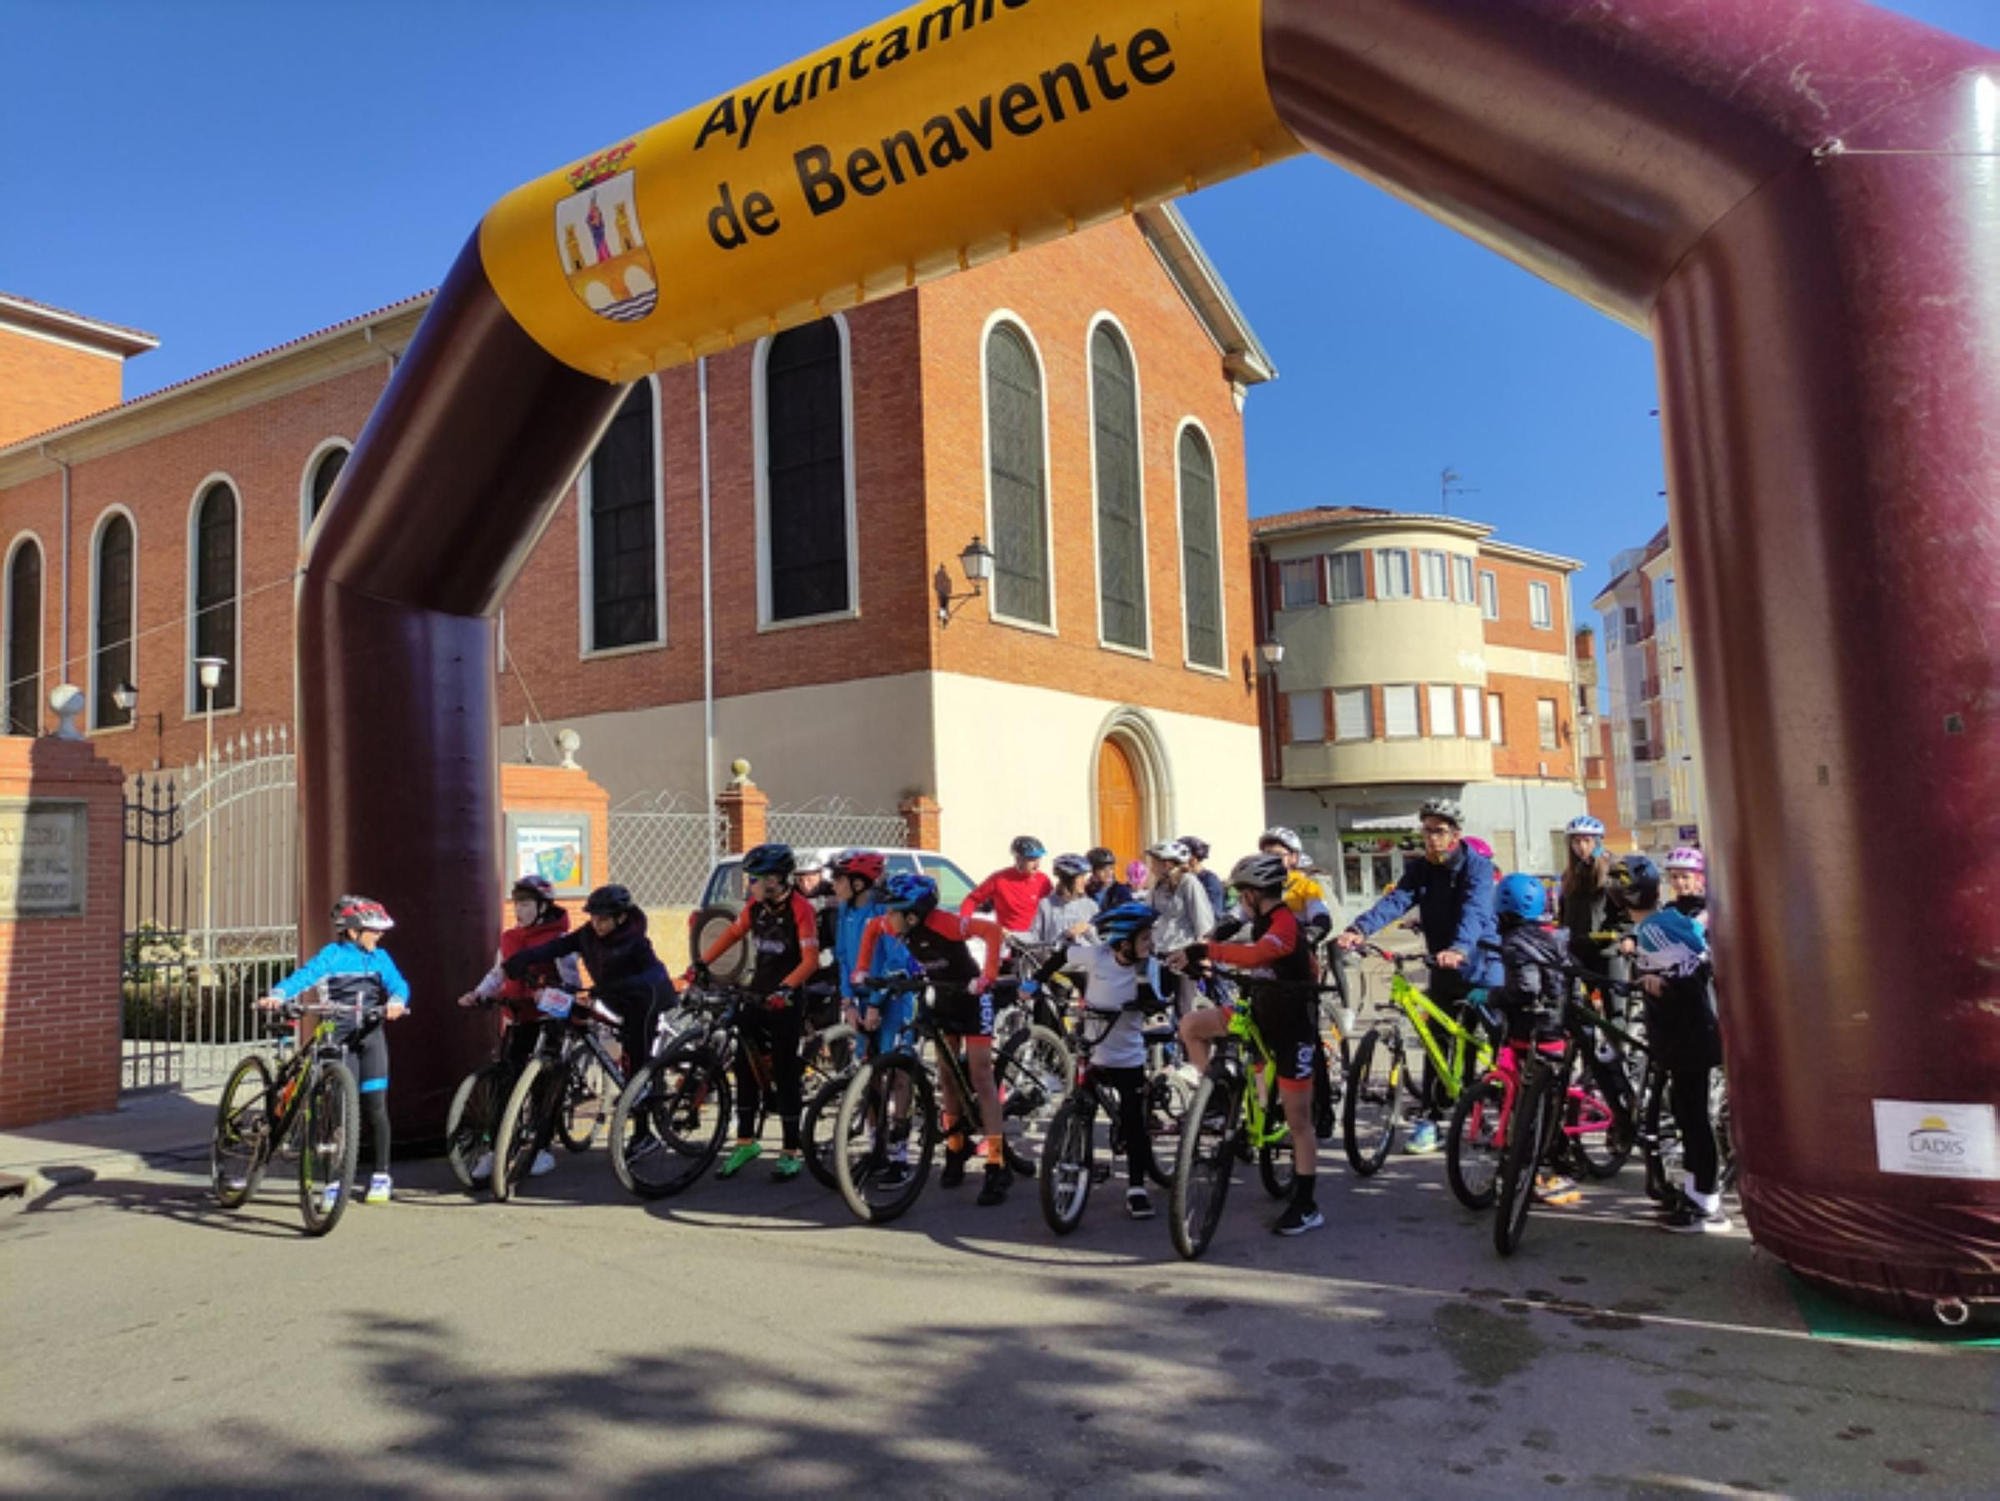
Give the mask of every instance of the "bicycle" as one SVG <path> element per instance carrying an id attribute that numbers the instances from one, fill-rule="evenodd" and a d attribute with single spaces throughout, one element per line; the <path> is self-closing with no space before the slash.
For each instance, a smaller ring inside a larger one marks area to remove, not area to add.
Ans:
<path id="1" fill-rule="evenodd" d="M 987 1133 L 967 1064 L 958 1048 L 947 1046 L 927 980 L 914 975 L 878 982 L 877 989 L 919 996 L 913 1019 L 898 1047 L 861 1065 L 842 1096 L 832 1144 L 837 1182 L 847 1207 L 864 1223 L 887 1224 L 910 1210 L 923 1190 L 942 1129 L 935 1085 L 919 1054 L 930 1043 L 939 1080 L 949 1079 L 955 1097 L 967 1106 L 966 1137 Z M 1035 1023 L 993 1049 L 993 1068 L 1001 1102 L 1003 1137 L 1008 1122 L 1024 1123 L 1060 1105 L 1074 1086 L 1075 1067 L 1062 1040 Z M 1021 1178 L 1034 1178 L 1037 1168 L 1011 1141 L 1003 1142 L 1005 1161 Z"/>
<path id="2" fill-rule="evenodd" d="M 624 1088 L 624 1073 L 613 1043 L 607 1041 L 605 1029 L 622 1027 L 622 1018 L 586 989 L 543 987 L 536 1000 L 543 1017 L 533 1052 L 515 1081 L 494 1136 L 490 1188 L 495 1201 L 506 1202 L 557 1133 L 572 1152 L 587 1151 L 601 1126 L 605 1094 Z"/>
<path id="3" fill-rule="evenodd" d="M 1239 975 L 1228 1033 L 1217 1039 L 1211 1059 L 1183 1118 L 1170 1193 L 1170 1232 L 1177 1251 L 1185 1259 L 1199 1258 L 1213 1237 L 1230 1185 L 1238 1143 L 1256 1158 L 1263 1187 L 1273 1199 L 1289 1196 L 1295 1177 L 1290 1137 L 1281 1102 L 1279 1073 L 1270 1050 L 1252 1016 L 1246 985 L 1296 991 L 1309 988 L 1317 998 L 1324 986 L 1280 985 Z M 1260 1073 L 1267 1083 L 1260 1089 L 1250 1088 L 1250 1072 Z M 1246 1047 L 1252 1056 L 1247 1069 L 1241 1052 Z"/>
<path id="4" fill-rule="evenodd" d="M 346 1005 L 325 1001 L 323 987 L 315 987 L 316 1002 L 290 1001 L 278 1010 L 289 1021 L 312 1015 L 320 1018 L 303 1045 L 294 1046 L 295 1039 L 279 1039 L 280 1051 L 292 1047 L 275 1078 L 262 1054 L 247 1055 L 230 1074 L 219 1102 L 211 1142 L 211 1183 L 223 1209 L 237 1209 L 255 1193 L 273 1152 L 297 1157 L 299 1206 L 307 1235 L 329 1234 L 344 1213 L 357 1170 L 360 1110 L 357 1081 L 346 1061 L 347 1041 L 337 1036 L 339 1019 L 352 1018 L 360 1027 L 383 1020 L 387 1009 L 380 1006 Z"/>
<path id="5" fill-rule="evenodd" d="M 1067 1234 L 1080 1223 L 1094 1185 L 1109 1178 L 1113 1165 L 1128 1155 L 1118 1091 L 1100 1080 L 1091 1067 L 1091 1054 L 1125 1012 L 1154 1013 L 1171 1009 L 1170 1004 L 1153 1001 L 1135 1001 L 1114 1012 L 1084 1007 L 1078 1019 L 1078 1083 L 1056 1112 L 1045 1139 L 1039 1169 L 1039 1194 L 1043 1217 L 1055 1234 Z M 1188 1102 L 1185 1083 L 1170 1071 L 1148 1069 L 1145 1087 L 1145 1116 L 1150 1146 L 1149 1177 L 1162 1188 L 1170 1188 L 1172 1179 L 1162 1164 L 1177 1161 L 1179 1137 Z M 1145 1027 L 1141 1035 L 1151 1051 L 1176 1042 L 1176 1027 L 1168 1023 Z M 1100 1112 L 1108 1122 L 1108 1162 L 1100 1169 L 1095 1160 L 1095 1125 Z"/>
<path id="6" fill-rule="evenodd" d="M 1380 1001 L 1352 1056 L 1342 1109 L 1343 1146 L 1351 1166 L 1361 1177 L 1373 1176 L 1386 1162 L 1400 1125 L 1398 1098 L 1405 1090 L 1421 1109 L 1442 1111 L 1453 1106 L 1464 1089 L 1492 1068 L 1492 1041 L 1471 1030 L 1413 984 L 1402 972 L 1407 968 L 1430 965 L 1423 955 L 1393 953 L 1373 944 L 1361 944 L 1353 952 L 1382 959 L 1392 967 L 1391 985 L 1386 1002 Z M 1400 1021 L 1413 1029 L 1429 1065 L 1421 1089 L 1408 1066 L 1408 1048 Z"/>

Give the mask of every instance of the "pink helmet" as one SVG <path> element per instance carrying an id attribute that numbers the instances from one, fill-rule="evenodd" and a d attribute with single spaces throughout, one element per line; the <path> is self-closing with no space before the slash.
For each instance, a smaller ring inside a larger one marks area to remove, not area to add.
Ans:
<path id="1" fill-rule="evenodd" d="M 1705 857 L 1700 849 L 1689 846 L 1675 848 L 1664 860 L 1664 868 L 1668 871 L 1678 870 L 1705 873 Z"/>
<path id="2" fill-rule="evenodd" d="M 1493 878 L 1496 883 L 1502 880 L 1503 876 L 1497 865 L 1493 848 L 1489 843 L 1475 836 L 1466 836 L 1462 842 L 1467 848 L 1494 862 Z"/>

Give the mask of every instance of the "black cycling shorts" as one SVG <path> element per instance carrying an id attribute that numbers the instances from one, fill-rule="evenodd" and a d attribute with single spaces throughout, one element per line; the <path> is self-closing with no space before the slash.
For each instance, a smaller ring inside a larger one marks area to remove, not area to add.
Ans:
<path id="1" fill-rule="evenodd" d="M 359 1089 L 363 1094 L 387 1090 L 389 1074 L 389 1052 L 384 1023 L 377 1020 L 359 1032 L 344 1026 L 337 1035 L 349 1052 L 348 1066 L 354 1072 Z"/>
<path id="2" fill-rule="evenodd" d="M 1315 1003 L 1306 992 L 1289 993 L 1264 986 L 1252 988 L 1251 1017 L 1275 1063 L 1280 1082 L 1308 1086 L 1312 1083 L 1314 1051 L 1318 1041 Z"/>
<path id="3" fill-rule="evenodd" d="M 994 999 L 990 990 L 975 996 L 967 989 L 951 986 L 937 986 L 933 1013 L 938 1026 L 945 1033 L 969 1039 L 991 1039 L 994 1032 Z"/>

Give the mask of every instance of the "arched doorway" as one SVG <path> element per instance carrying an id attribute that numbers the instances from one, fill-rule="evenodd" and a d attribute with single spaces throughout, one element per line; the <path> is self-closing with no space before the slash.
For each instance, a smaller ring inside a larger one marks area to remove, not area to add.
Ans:
<path id="1" fill-rule="evenodd" d="M 1133 754 L 1117 738 L 1108 738 L 1101 743 L 1098 759 L 1097 786 L 1097 818 L 1098 842 L 1114 851 L 1122 866 L 1144 852 L 1143 788 Z"/>

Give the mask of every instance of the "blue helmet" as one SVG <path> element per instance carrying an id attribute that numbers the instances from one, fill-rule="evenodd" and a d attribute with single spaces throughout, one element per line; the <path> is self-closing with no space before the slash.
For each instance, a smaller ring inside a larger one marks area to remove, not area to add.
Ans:
<path id="1" fill-rule="evenodd" d="M 778 843 L 766 843 L 754 847 L 744 854 L 742 864 L 743 873 L 750 878 L 770 877 L 789 878 L 796 871 L 797 863 L 793 850 L 789 845 Z"/>
<path id="2" fill-rule="evenodd" d="M 1601 820 L 1589 815 L 1581 815 L 1571 820 L 1566 829 L 1567 836 L 1585 836 L 1600 840 L 1605 836 L 1606 830 Z"/>
<path id="3" fill-rule="evenodd" d="M 1046 856 L 1046 848 L 1040 840 L 1032 836 L 1023 835 L 1016 838 L 1011 842 L 1010 849 L 1013 856 L 1020 859 L 1040 859 Z"/>
<path id="4" fill-rule="evenodd" d="M 1611 891 L 1628 910 L 1653 908 L 1659 904 L 1661 873 L 1653 861 L 1643 854 L 1633 854 L 1623 858 L 1611 871 Z"/>
<path id="5" fill-rule="evenodd" d="M 1127 941 L 1152 928 L 1157 921 L 1158 914 L 1150 905 L 1140 902 L 1128 902 L 1104 910 L 1091 923 L 1105 944 Z"/>
<path id="6" fill-rule="evenodd" d="M 908 913 L 920 920 L 926 917 L 937 907 L 939 900 L 939 889 L 936 881 L 930 877 L 903 871 L 890 877 L 883 891 L 884 905 L 889 911 Z"/>
<path id="7" fill-rule="evenodd" d="M 1533 876 L 1521 872 L 1506 876 L 1501 882 L 1496 893 L 1496 912 L 1501 917 L 1511 917 L 1527 922 L 1539 921 L 1547 911 L 1547 894 L 1541 882 Z"/>

